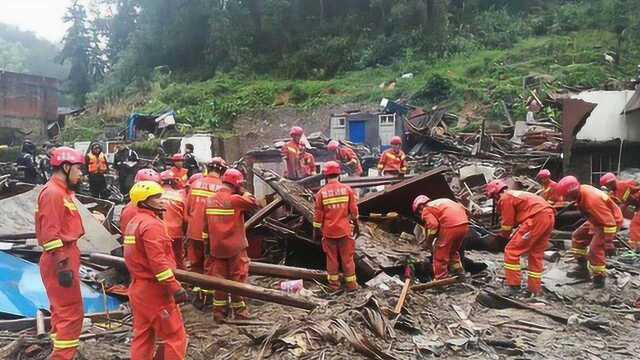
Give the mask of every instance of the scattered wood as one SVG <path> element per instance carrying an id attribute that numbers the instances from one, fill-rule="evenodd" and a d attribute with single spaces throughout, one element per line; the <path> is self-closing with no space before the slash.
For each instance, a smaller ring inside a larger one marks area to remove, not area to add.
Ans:
<path id="1" fill-rule="evenodd" d="M 25 339 L 22 335 L 7 345 L 0 349 L 0 360 L 13 360 L 17 358 L 17 353 L 24 347 L 25 343 Z"/>
<path id="2" fill-rule="evenodd" d="M 395 307 L 394 312 L 395 313 L 399 315 L 401 311 L 407 296 L 411 281 L 411 277 L 410 279 L 409 277 L 405 279 L 403 287 L 398 301 Z"/>
<path id="3" fill-rule="evenodd" d="M 266 206 L 262 208 L 257 212 L 248 220 L 245 223 L 245 231 L 250 229 L 254 227 L 259 224 L 259 223 L 285 203 L 283 199 L 277 196 L 273 201 Z"/>
<path id="4" fill-rule="evenodd" d="M 413 291 L 420 291 L 433 288 L 449 285 L 456 283 L 460 281 L 460 277 L 453 277 L 451 278 L 447 278 L 439 280 L 435 280 L 428 283 L 423 284 L 415 285 L 410 288 Z"/>
<path id="5" fill-rule="evenodd" d="M 498 294 L 493 291 L 488 289 L 484 289 L 483 291 L 490 296 L 496 299 L 501 302 L 517 308 L 524 309 L 543 315 L 550 318 L 555 321 L 563 324 L 567 324 L 569 318 L 564 316 L 558 315 L 545 311 L 538 309 L 532 306 L 521 302 Z"/>
<path id="6" fill-rule="evenodd" d="M 502 327 L 519 330 L 539 334 L 543 332 L 544 330 L 531 327 L 522 325 L 512 324 L 503 324 Z"/>

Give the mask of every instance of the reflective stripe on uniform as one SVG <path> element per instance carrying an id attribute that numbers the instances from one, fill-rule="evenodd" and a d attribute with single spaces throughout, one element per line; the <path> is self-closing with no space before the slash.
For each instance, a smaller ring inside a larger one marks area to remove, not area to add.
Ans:
<path id="1" fill-rule="evenodd" d="M 511 231 L 513 228 L 513 226 L 505 225 L 501 225 L 501 230 L 504 231 Z"/>
<path id="2" fill-rule="evenodd" d="M 62 340 L 54 339 L 53 342 L 53 347 L 56 349 L 65 349 L 69 348 L 78 347 L 80 342 L 79 339 L 69 340 Z"/>
<path id="3" fill-rule="evenodd" d="M 206 214 L 209 215 L 229 216 L 231 216 L 235 215 L 235 209 L 212 208 L 211 208 L 207 209 L 206 210 Z"/>
<path id="4" fill-rule="evenodd" d="M 160 282 L 164 281 L 173 277 L 174 275 L 171 269 L 167 269 L 155 275 L 156 279 Z"/>
<path id="5" fill-rule="evenodd" d="M 136 243 L 136 239 L 134 235 L 127 235 L 125 236 L 124 237 L 124 245 L 133 245 Z"/>
<path id="6" fill-rule="evenodd" d="M 191 191 L 191 195 L 202 197 L 210 197 L 214 195 L 215 193 L 215 192 L 199 189 L 194 189 L 192 190 Z"/>
<path id="7" fill-rule="evenodd" d="M 434 235 L 438 233 L 438 229 L 427 229 L 426 234 L 428 236 Z"/>
<path id="8" fill-rule="evenodd" d="M 606 266 L 604 265 L 599 266 L 593 265 L 589 262 L 588 263 L 588 268 L 592 273 L 597 274 L 604 274 L 608 271 L 606 271 Z"/>
<path id="9" fill-rule="evenodd" d="M 542 273 L 540 272 L 527 271 L 527 274 L 529 278 L 541 279 L 542 277 Z"/>
<path id="10" fill-rule="evenodd" d="M 63 244 L 62 240 L 58 239 L 56 239 L 43 244 L 42 246 L 45 252 L 46 251 L 50 251 L 59 248 L 63 247 L 64 244 Z"/>
<path id="11" fill-rule="evenodd" d="M 521 268 L 520 264 L 511 264 L 505 263 L 504 266 L 505 269 L 515 271 L 520 271 L 521 269 Z"/>
<path id="12" fill-rule="evenodd" d="M 350 276 L 345 276 L 344 280 L 346 283 L 355 282 L 356 282 L 357 278 L 355 274 Z"/>
<path id="13" fill-rule="evenodd" d="M 349 197 L 347 196 L 338 196 L 336 197 L 331 197 L 324 199 L 323 200 L 323 205 L 330 205 L 335 204 L 346 203 L 349 201 Z"/>
<path id="14" fill-rule="evenodd" d="M 287 150 L 296 154 L 298 153 L 298 149 L 297 149 L 293 147 L 288 146 L 287 148 L 289 149 Z"/>
<path id="15" fill-rule="evenodd" d="M 617 231 L 617 226 L 608 226 L 610 227 L 605 226 L 603 229 L 603 232 L 606 234 L 615 234 Z"/>
<path id="16" fill-rule="evenodd" d="M 64 207 L 68 208 L 71 211 L 77 211 L 77 209 L 76 205 L 72 202 L 68 201 L 65 199 L 63 200 L 64 206 Z"/>
<path id="17" fill-rule="evenodd" d="M 225 307 L 227 304 L 227 300 L 214 300 L 213 305 L 213 306 L 218 307 Z"/>
<path id="18" fill-rule="evenodd" d="M 578 248 L 573 247 L 573 248 L 569 251 L 575 255 L 584 256 L 586 256 L 588 252 L 586 248 L 582 249 L 583 248 Z"/>
<path id="19" fill-rule="evenodd" d="M 316 228 L 321 228 L 322 224 L 317 222 L 313 222 L 313 227 Z"/>
<path id="20" fill-rule="evenodd" d="M 622 201 L 625 202 L 628 198 L 631 192 L 631 189 L 627 189 L 623 195 L 622 197 Z"/>
<path id="21" fill-rule="evenodd" d="M 204 239 L 208 239 L 208 233 L 204 232 L 202 234 L 202 238 Z"/>
<path id="22" fill-rule="evenodd" d="M 334 282 L 339 280 L 339 275 L 329 275 L 331 274 L 327 275 L 327 278 L 329 282 Z"/>
<path id="23" fill-rule="evenodd" d="M 244 301 L 240 301 L 238 302 L 231 302 L 230 306 L 235 309 L 239 308 L 243 308 L 247 306 L 246 305 Z"/>

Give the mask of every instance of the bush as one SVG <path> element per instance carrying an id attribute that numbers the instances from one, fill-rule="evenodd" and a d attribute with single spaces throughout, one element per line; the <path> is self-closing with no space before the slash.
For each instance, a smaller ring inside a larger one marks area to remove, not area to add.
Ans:
<path id="1" fill-rule="evenodd" d="M 429 104 L 434 105 L 448 99 L 453 89 L 453 83 L 448 79 L 438 74 L 434 74 L 429 76 L 424 86 L 412 95 L 410 99 L 413 103 L 426 105 Z"/>

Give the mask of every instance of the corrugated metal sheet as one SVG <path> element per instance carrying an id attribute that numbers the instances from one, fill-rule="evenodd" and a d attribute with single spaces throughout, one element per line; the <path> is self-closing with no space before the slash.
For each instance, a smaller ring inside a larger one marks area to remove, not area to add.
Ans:
<path id="1" fill-rule="evenodd" d="M 49 302 L 42 282 L 38 265 L 0 251 L 0 314 L 8 315 L 14 317 L 35 317 L 38 309 L 49 309 Z M 81 290 L 85 313 L 93 313 L 104 312 L 104 299 L 102 294 L 85 284 L 81 284 Z M 109 311 L 117 310 L 121 302 L 113 297 L 107 296 L 106 302 Z"/>
<path id="2" fill-rule="evenodd" d="M 597 104 L 596 108 L 592 111 L 585 124 L 579 131 L 576 136 L 576 140 L 605 141 L 616 139 L 622 139 L 626 141 L 640 141 L 640 138 L 634 134 L 640 134 L 636 129 L 640 130 L 640 123 L 633 121 L 627 121 L 621 113 L 627 103 L 632 98 L 634 91 L 588 91 L 572 96 L 572 99 L 578 99 Z"/>

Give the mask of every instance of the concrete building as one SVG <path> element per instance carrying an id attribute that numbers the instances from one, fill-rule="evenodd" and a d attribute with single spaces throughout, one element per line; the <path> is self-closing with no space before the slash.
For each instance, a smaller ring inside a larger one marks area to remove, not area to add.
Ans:
<path id="1" fill-rule="evenodd" d="M 21 141 L 24 136 L 36 141 L 47 139 L 47 124 L 57 121 L 58 95 L 60 84 L 59 80 L 52 78 L 10 72 L 0 71 L 0 144 L 10 144 Z"/>
<path id="2" fill-rule="evenodd" d="M 576 94 L 563 101 L 563 165 L 565 173 L 575 175 L 583 182 L 597 184 L 601 175 L 607 172 L 617 173 L 628 168 L 640 168 L 640 159 L 637 155 L 640 150 L 640 112 L 634 105 L 640 95 L 639 91 L 624 90 L 626 91 L 589 91 Z"/>
<path id="3" fill-rule="evenodd" d="M 337 140 L 346 140 L 358 144 L 363 144 L 373 148 L 378 147 L 384 149 L 388 147 L 391 139 L 393 136 L 402 134 L 403 125 L 401 117 L 394 113 L 390 114 L 377 112 L 369 112 L 353 111 L 341 113 L 331 115 L 330 122 L 329 138 Z"/>

